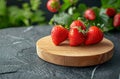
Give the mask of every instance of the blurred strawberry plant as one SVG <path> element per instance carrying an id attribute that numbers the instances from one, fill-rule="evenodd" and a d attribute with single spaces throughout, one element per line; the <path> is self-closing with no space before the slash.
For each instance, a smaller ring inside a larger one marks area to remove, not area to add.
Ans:
<path id="1" fill-rule="evenodd" d="M 41 3 L 41 0 L 30 0 L 30 3 L 24 3 L 22 4 L 22 8 L 20 8 L 17 6 L 10 6 L 8 7 L 6 3 L 8 2 L 5 0 L 0 0 L 0 28 L 10 27 L 13 26 L 11 27 L 16 26 L 28 26 L 34 24 L 40 24 L 45 22 L 44 12 L 41 10 L 39 10 L 39 7 Z"/>
<path id="2" fill-rule="evenodd" d="M 91 26 L 95 25 L 99 27 L 105 32 L 107 32 L 115 29 L 119 29 L 120 27 L 115 27 L 113 24 L 114 17 L 109 17 L 106 13 L 106 9 L 109 8 L 114 8 L 116 11 L 116 13 L 120 13 L 120 0 L 101 0 L 101 7 L 88 7 L 84 4 L 80 4 L 82 3 L 78 4 L 78 1 L 80 0 L 63 0 L 63 4 L 62 2 L 61 7 L 58 12 L 59 13 L 54 14 L 54 15 L 51 19 L 49 23 L 53 25 L 54 24 L 60 24 L 68 28 L 69 28 L 70 25 L 73 20 L 79 19 L 83 20 L 83 21 L 88 27 Z M 94 10 L 96 17 L 96 19 L 94 20 L 87 20 L 84 16 L 84 12 L 89 8 L 90 8 Z M 120 23 L 120 18 L 119 21 Z"/>

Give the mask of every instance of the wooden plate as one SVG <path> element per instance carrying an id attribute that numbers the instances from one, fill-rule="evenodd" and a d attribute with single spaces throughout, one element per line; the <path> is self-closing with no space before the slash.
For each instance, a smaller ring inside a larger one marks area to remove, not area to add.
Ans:
<path id="1" fill-rule="evenodd" d="M 73 47 L 69 46 L 69 45 L 68 41 L 63 42 L 60 46 L 56 46 L 54 45 L 50 36 L 45 36 L 47 37 L 44 37 L 38 40 L 36 44 L 37 52 L 38 56 L 42 59 L 48 62 L 59 65 L 68 66 L 79 66 L 77 67 L 90 66 L 100 64 L 101 64 L 107 61 L 111 58 L 113 54 L 114 44 L 109 40 L 105 38 L 99 43 L 94 45 L 87 46 L 83 46 Z"/>

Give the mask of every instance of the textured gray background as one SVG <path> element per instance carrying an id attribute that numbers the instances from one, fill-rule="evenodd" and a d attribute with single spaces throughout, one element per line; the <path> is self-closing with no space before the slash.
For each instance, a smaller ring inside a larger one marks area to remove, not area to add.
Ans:
<path id="1" fill-rule="evenodd" d="M 35 44 L 38 39 L 42 37 L 50 34 L 51 26 L 40 26 L 35 27 L 31 26 L 32 27 L 23 27 L 15 28 L 1 29 L 0 32 L 0 79 L 120 79 L 120 40 L 120 33 L 109 33 L 104 36 L 106 37 L 113 41 L 115 45 L 115 50 L 113 58 L 108 62 L 104 64 L 90 67 L 76 68 L 78 67 L 65 67 L 52 64 L 49 63 L 42 60 L 38 57 L 36 53 L 36 49 Z"/>

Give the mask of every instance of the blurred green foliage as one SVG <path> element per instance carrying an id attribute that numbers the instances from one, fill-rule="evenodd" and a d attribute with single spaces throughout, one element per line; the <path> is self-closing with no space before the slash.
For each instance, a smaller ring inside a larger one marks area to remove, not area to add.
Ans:
<path id="1" fill-rule="evenodd" d="M 43 11 L 39 9 L 40 3 L 41 5 L 41 0 L 30 0 L 30 3 L 24 3 L 22 4 L 22 8 L 20 8 L 17 6 L 9 6 L 9 7 L 6 5 L 7 1 L 5 0 L 0 0 L 0 28 L 12 27 L 17 26 L 28 26 L 34 24 L 43 24 L 45 21 L 44 13 Z"/>
<path id="2" fill-rule="evenodd" d="M 59 12 L 52 17 L 49 23 L 52 25 L 55 24 L 60 24 L 64 26 L 65 27 L 67 26 L 68 29 L 70 25 L 73 20 L 80 19 L 85 23 L 87 27 L 95 25 L 102 29 L 105 33 L 106 32 L 116 29 L 120 29 L 119 28 L 115 28 L 113 25 L 113 18 L 108 17 L 105 13 L 106 12 L 106 8 L 107 8 L 111 7 L 116 9 L 117 13 L 119 13 L 120 11 L 120 0 L 101 0 L 101 7 L 95 7 L 97 6 L 91 7 L 89 7 L 84 4 L 80 3 L 78 5 L 78 0 L 63 0 L 63 4 L 62 4 L 60 9 Z M 87 20 L 84 18 L 84 13 L 88 8 L 91 8 L 95 11 L 96 17 L 97 18 L 93 21 Z"/>

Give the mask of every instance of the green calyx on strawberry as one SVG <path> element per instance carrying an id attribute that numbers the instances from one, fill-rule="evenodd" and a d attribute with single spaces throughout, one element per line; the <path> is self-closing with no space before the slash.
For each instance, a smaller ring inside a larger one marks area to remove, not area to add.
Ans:
<path id="1" fill-rule="evenodd" d="M 107 8 L 106 11 L 106 15 L 110 16 L 108 17 L 112 17 L 116 14 L 116 10 L 113 8 Z"/>
<path id="2" fill-rule="evenodd" d="M 60 25 L 56 25 L 52 28 L 51 33 L 51 35 L 53 43 L 56 45 L 60 45 L 60 43 L 61 43 L 67 39 L 68 37 L 68 30 L 62 26 Z"/>
<path id="3" fill-rule="evenodd" d="M 76 4 L 77 0 L 67 0 L 70 2 L 68 3 L 75 4 Z"/>
<path id="4" fill-rule="evenodd" d="M 92 21 L 96 19 L 96 15 L 93 9 L 89 8 L 91 9 L 87 9 L 84 13 L 84 17 L 89 20 L 93 20 Z"/>
<path id="5" fill-rule="evenodd" d="M 60 6 L 60 1 L 58 0 L 48 0 L 47 5 L 47 9 L 51 12 L 57 12 L 59 10 Z"/>
<path id="6" fill-rule="evenodd" d="M 120 27 L 120 13 L 118 13 L 114 16 L 114 20 L 113 23 L 114 27 Z"/>
<path id="7" fill-rule="evenodd" d="M 76 27 L 81 27 L 82 30 L 86 30 L 86 26 L 84 24 L 81 20 L 75 20 L 71 23 L 70 28 L 72 28 L 78 26 Z"/>
<path id="8" fill-rule="evenodd" d="M 89 45 L 99 43 L 101 40 L 102 42 L 102 40 L 104 36 L 103 32 L 100 30 L 102 29 L 100 29 L 96 26 L 91 26 L 88 30 L 87 35 L 86 33 L 86 38 L 85 45 Z"/>
<path id="9" fill-rule="evenodd" d="M 69 32 L 69 36 L 68 34 L 69 38 L 70 47 L 71 46 L 78 46 L 84 44 L 85 38 L 85 34 L 82 32 L 86 30 L 82 30 L 81 27 L 76 26 L 76 27 L 71 28 Z"/>

